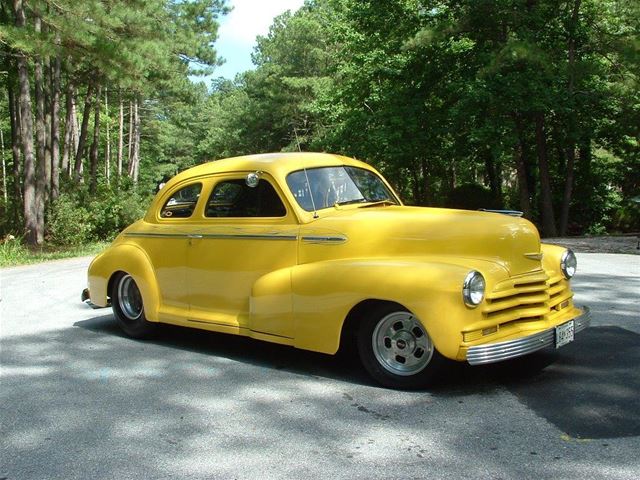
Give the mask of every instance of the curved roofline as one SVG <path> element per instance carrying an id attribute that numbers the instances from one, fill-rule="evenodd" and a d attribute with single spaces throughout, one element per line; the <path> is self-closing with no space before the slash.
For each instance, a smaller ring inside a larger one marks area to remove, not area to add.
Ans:
<path id="1" fill-rule="evenodd" d="M 318 217 L 312 212 L 308 212 L 301 209 L 286 186 L 286 178 L 289 173 L 305 169 L 346 165 L 365 169 L 373 172 L 382 177 L 373 166 L 358 160 L 337 154 L 310 152 L 279 152 L 248 155 L 210 161 L 190 168 L 176 175 L 168 181 L 156 196 L 145 216 L 146 221 L 152 221 L 153 215 L 160 207 L 159 203 L 166 193 L 182 182 L 211 175 L 235 172 L 252 172 L 259 171 L 271 176 L 279 185 L 286 199 L 291 205 L 300 221 L 305 223 Z M 383 180 L 396 197 L 400 200 L 386 180 Z"/>
<path id="2" fill-rule="evenodd" d="M 367 163 L 344 156 L 335 154 L 311 152 L 277 152 L 240 156 L 210 161 L 190 168 L 179 173 L 168 182 L 172 184 L 190 177 L 235 171 L 263 171 L 275 177 L 283 177 L 290 172 L 306 168 L 311 168 L 323 166 L 346 165 L 358 166 L 363 168 L 374 169 Z"/>

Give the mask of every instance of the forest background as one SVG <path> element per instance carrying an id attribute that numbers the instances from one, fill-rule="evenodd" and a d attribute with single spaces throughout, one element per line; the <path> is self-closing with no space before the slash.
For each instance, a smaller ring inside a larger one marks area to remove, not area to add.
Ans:
<path id="1" fill-rule="evenodd" d="M 159 184 L 189 166 L 229 156 L 276 151 L 329 151 L 359 158 L 379 168 L 408 204 L 465 208 L 508 208 L 521 210 L 546 236 L 640 231 L 640 2 L 625 0 L 307 0 L 301 10 L 276 17 L 267 36 L 259 37 L 253 56 L 255 68 L 230 79 L 209 80 L 221 62 L 215 49 L 219 20 L 230 10 L 224 0 L 2 0 L 0 15 L 0 136 L 2 147 L 0 234 L 6 243 L 76 245 L 111 238 L 143 214 Z"/>

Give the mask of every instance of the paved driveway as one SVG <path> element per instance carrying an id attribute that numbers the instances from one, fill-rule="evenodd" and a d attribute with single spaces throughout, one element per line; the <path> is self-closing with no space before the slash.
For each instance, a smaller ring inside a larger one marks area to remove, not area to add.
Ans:
<path id="1" fill-rule="evenodd" d="M 452 366 L 448 378 L 429 392 L 398 392 L 375 387 L 359 367 L 345 368 L 340 359 L 235 337 L 167 327 L 154 342 L 131 341 L 119 332 L 108 309 L 92 310 L 78 301 L 89 259 L 85 258 L 0 270 L 0 363 L 0 415 L 0 478 L 14 479 L 283 478 L 576 478 L 638 479 L 640 471 L 640 255 L 583 254 L 579 256 L 579 273 L 574 283 L 577 301 L 592 306 L 593 326 L 574 343 L 556 352 L 534 355 L 523 360 L 479 368 Z"/>

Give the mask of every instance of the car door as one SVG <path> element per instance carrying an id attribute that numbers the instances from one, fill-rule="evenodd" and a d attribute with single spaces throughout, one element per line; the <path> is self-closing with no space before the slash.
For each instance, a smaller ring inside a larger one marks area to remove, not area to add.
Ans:
<path id="1" fill-rule="evenodd" d="M 186 277 L 187 250 L 191 224 L 203 187 L 203 182 L 190 180 L 179 184 L 165 193 L 161 209 L 155 214 L 154 223 L 148 223 L 144 231 L 135 232 L 128 235 L 136 237 L 136 241 L 146 253 L 153 266 L 161 295 L 160 313 L 166 319 L 170 317 L 185 317 L 189 307 Z"/>
<path id="2" fill-rule="evenodd" d="M 244 175 L 222 175 L 212 179 L 208 195 L 187 250 L 188 284 L 190 307 L 189 317 L 191 321 L 207 323 L 224 327 L 256 330 L 267 334 L 290 337 L 292 329 L 290 320 L 291 302 L 290 294 L 285 294 L 280 303 L 281 316 L 262 325 L 250 325 L 250 299 L 255 282 L 267 274 L 285 269 L 282 273 L 285 277 L 289 275 L 287 268 L 296 264 L 298 222 L 292 211 L 283 200 L 283 196 L 274 180 L 264 173 L 255 187 L 248 186 Z"/>

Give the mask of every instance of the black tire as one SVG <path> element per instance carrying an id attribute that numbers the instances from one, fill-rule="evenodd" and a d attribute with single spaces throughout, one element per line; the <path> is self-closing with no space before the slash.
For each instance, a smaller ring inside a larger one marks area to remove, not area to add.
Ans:
<path id="1" fill-rule="evenodd" d="M 142 301 L 142 297 L 136 283 L 130 275 L 126 273 L 119 273 L 114 280 L 112 284 L 111 299 L 114 316 L 122 329 L 127 335 L 133 338 L 145 338 L 151 336 L 157 328 L 157 324 L 152 322 L 147 321 L 144 311 L 144 306 Z"/>
<path id="2" fill-rule="evenodd" d="M 364 313 L 360 321 L 357 333 L 357 344 L 359 356 L 364 367 L 374 380 L 383 386 L 395 389 L 417 389 L 427 387 L 437 379 L 446 361 L 436 349 L 427 332 L 418 318 L 399 305 L 388 303 L 379 305 Z"/>

